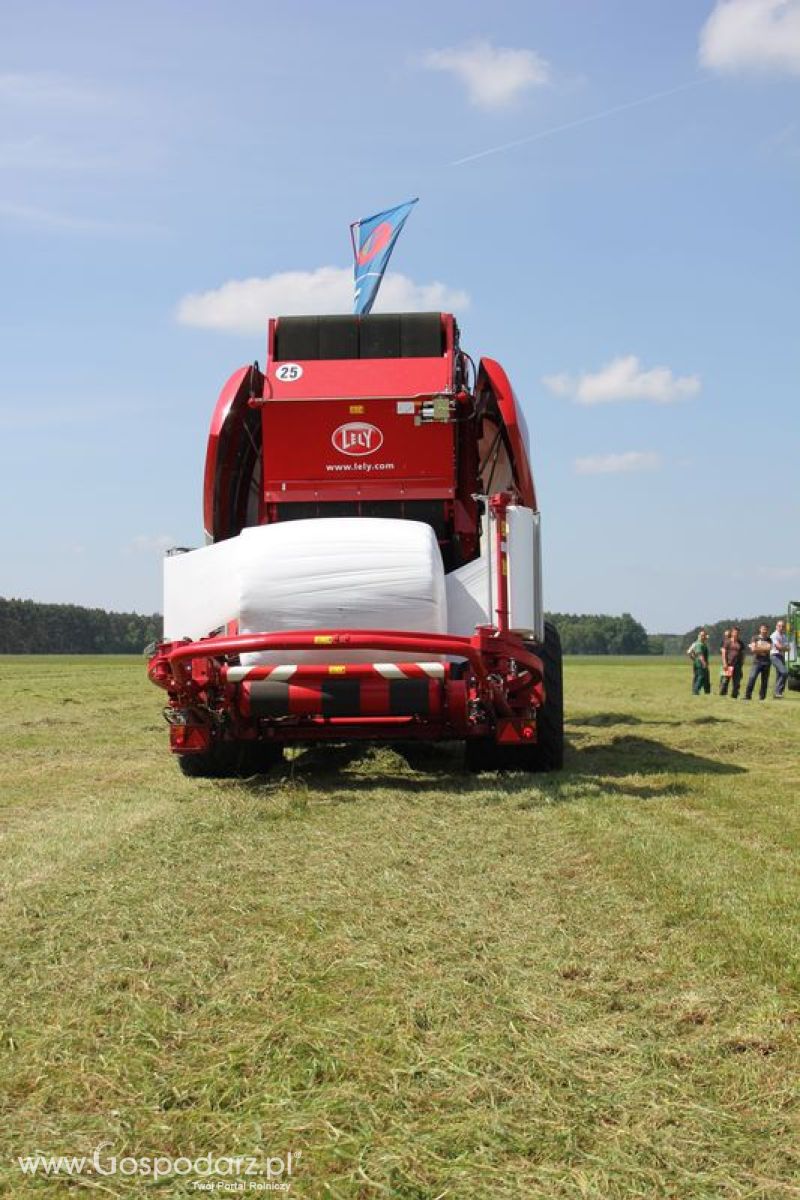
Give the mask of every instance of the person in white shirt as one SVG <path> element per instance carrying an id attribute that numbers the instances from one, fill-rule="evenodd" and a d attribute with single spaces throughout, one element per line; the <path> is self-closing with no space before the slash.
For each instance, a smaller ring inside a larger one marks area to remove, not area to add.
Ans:
<path id="1" fill-rule="evenodd" d="M 770 661 L 775 670 L 775 679 L 774 698 L 783 698 L 788 675 L 788 668 L 786 662 L 786 658 L 789 646 L 785 621 L 779 620 L 774 631 L 770 636 L 771 647 Z"/>

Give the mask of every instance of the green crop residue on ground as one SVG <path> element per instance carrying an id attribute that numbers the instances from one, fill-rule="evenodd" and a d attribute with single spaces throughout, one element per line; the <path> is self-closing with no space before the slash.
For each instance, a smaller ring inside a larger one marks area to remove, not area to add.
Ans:
<path id="1" fill-rule="evenodd" d="M 568 754 L 563 774 L 540 777 L 464 774 L 458 747 L 309 749 L 266 778 L 218 782 L 184 779 L 168 754 L 161 695 L 146 682 L 141 659 L 36 657 L 1 660 L 2 964 L 0 968 L 0 1189 L 10 1196 L 200 1196 L 196 1177 L 25 1178 L 15 1164 L 17 1155 L 92 1154 L 189 1156 L 300 1154 L 290 1197 L 372 1198 L 762 1198 L 800 1196 L 798 1105 L 800 1010 L 800 768 L 800 695 L 761 704 L 690 695 L 690 667 L 671 660 L 568 660 L 566 672 Z"/>

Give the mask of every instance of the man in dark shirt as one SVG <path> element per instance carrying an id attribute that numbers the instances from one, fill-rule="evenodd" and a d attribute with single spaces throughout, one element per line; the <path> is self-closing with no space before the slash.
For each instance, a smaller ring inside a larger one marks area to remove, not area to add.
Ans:
<path id="1" fill-rule="evenodd" d="M 741 638 L 739 627 L 733 626 L 730 631 L 730 635 L 723 644 L 723 675 L 720 687 L 720 695 L 727 695 L 730 684 L 732 698 L 737 699 L 739 695 L 743 669 L 745 648 Z"/>
<path id="2" fill-rule="evenodd" d="M 772 648 L 767 624 L 762 624 L 752 640 L 749 647 L 753 655 L 753 660 L 748 680 L 744 699 L 748 701 L 752 698 L 753 691 L 757 680 L 760 680 L 759 700 L 766 700 L 770 670 L 770 656 Z"/>

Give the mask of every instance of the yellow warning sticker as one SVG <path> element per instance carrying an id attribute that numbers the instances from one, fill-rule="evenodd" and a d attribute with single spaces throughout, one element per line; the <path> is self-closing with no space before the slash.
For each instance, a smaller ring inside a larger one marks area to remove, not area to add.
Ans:
<path id="1" fill-rule="evenodd" d="M 346 665 L 328 665 L 328 674 L 346 674 Z"/>

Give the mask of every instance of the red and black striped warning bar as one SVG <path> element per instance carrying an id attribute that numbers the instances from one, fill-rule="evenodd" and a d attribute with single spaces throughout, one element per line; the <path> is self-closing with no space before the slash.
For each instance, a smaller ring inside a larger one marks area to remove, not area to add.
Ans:
<path id="1" fill-rule="evenodd" d="M 290 716 L 353 717 L 438 717 L 442 714 L 444 685 L 449 669 L 448 663 L 412 663 L 333 664 L 322 667 L 315 664 L 240 667 L 232 666 L 225 669 L 226 682 L 238 684 L 240 711 L 244 717 L 273 718 Z"/>

